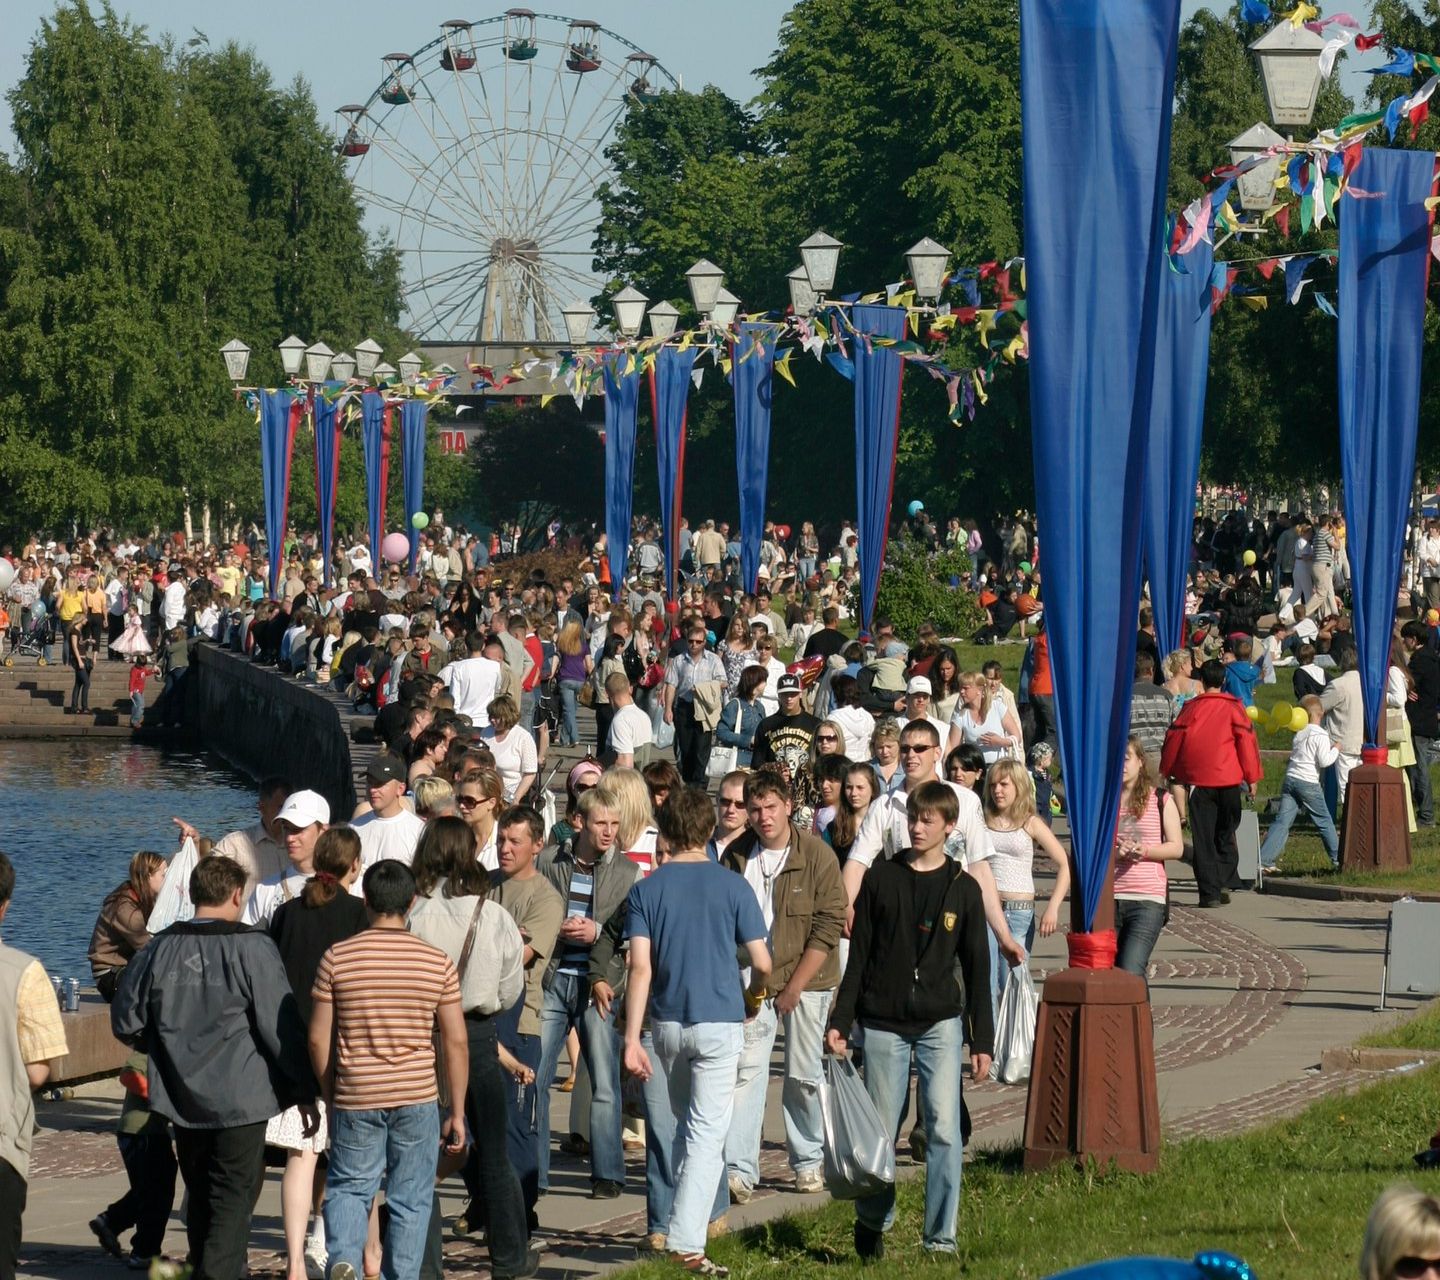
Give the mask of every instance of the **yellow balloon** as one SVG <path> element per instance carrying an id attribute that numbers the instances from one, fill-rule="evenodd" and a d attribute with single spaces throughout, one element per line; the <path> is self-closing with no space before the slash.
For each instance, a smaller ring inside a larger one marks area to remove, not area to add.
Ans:
<path id="1" fill-rule="evenodd" d="M 1287 702 L 1282 701 L 1275 704 L 1270 715 L 1272 731 L 1278 732 L 1288 728 L 1291 722 L 1293 711 L 1292 706 Z"/>
<path id="2" fill-rule="evenodd" d="M 1242 558 L 1243 564 L 1247 567 L 1253 566 L 1256 562 L 1257 557 L 1254 550 L 1246 550 L 1243 554 Z"/>
<path id="3" fill-rule="evenodd" d="M 1308 712 L 1302 707 L 1295 707 L 1292 714 L 1289 726 L 1290 732 L 1299 732 L 1310 724 Z"/>
<path id="4" fill-rule="evenodd" d="M 1246 714 L 1252 722 L 1258 722 L 1261 715 L 1260 709 L 1252 705 L 1245 707 Z"/>

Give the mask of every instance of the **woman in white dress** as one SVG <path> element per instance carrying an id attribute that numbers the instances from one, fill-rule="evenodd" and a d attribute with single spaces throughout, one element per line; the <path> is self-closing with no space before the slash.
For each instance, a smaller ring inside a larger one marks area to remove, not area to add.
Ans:
<path id="1" fill-rule="evenodd" d="M 946 754 L 966 741 L 981 748 L 987 765 L 1012 756 L 1023 744 L 1022 732 L 1017 719 L 1001 699 L 992 697 L 988 683 L 982 674 L 973 671 L 963 673 L 960 679 L 960 698 L 952 718 Z"/>

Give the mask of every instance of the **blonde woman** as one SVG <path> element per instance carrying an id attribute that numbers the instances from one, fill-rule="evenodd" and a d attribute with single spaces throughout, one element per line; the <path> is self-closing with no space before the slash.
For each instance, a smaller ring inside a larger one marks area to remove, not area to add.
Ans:
<path id="1" fill-rule="evenodd" d="M 905 775 L 899 764 L 899 749 L 900 725 L 895 719 L 888 717 L 878 721 L 870 739 L 870 764 L 875 773 L 880 794 L 889 795 L 902 788 L 905 780 Z"/>
<path id="2" fill-rule="evenodd" d="M 1001 699 L 992 697 L 989 682 L 979 672 L 967 671 L 959 678 L 959 700 L 952 718 L 946 753 L 967 742 L 980 747 L 987 765 L 1009 757 L 1023 744 L 1021 728 L 1015 716 Z"/>
<path id="3" fill-rule="evenodd" d="M 716 653 L 721 659 L 725 669 L 726 699 L 733 698 L 736 694 L 741 674 L 746 667 L 757 664 L 759 660 L 751 635 L 748 621 L 738 609 L 730 624 L 725 637 L 716 648 Z"/>
<path id="4" fill-rule="evenodd" d="M 1201 692 L 1201 686 L 1193 677 L 1193 657 L 1189 649 L 1180 649 L 1172 652 L 1163 660 L 1163 672 L 1165 676 L 1163 687 L 1171 696 L 1177 713 L 1184 703 Z"/>
<path id="5" fill-rule="evenodd" d="M 1036 933 L 1035 908 L 1037 900 L 1033 872 L 1036 845 L 1052 861 L 1056 871 L 1055 886 L 1037 929 L 1041 937 L 1051 936 L 1058 928 L 1060 907 L 1068 892 L 1071 879 L 1068 858 L 1051 829 L 1036 813 L 1034 786 L 1027 768 L 1018 762 L 1006 759 L 994 762 L 987 771 L 984 801 L 985 821 L 994 853 L 989 862 L 1009 930 L 1029 953 Z M 994 931 L 989 930 L 993 998 L 996 1014 L 1010 966 L 1003 962 Z"/>
<path id="6" fill-rule="evenodd" d="M 475 852 L 477 860 L 488 872 L 499 872 L 496 820 L 503 805 L 503 784 L 498 773 L 491 768 L 466 770 L 455 789 L 457 813 L 470 828 L 475 840 Z"/>
<path id="7" fill-rule="evenodd" d="M 1367 1223 L 1359 1266 L 1359 1280 L 1431 1280 L 1440 1275 L 1440 1200 L 1409 1185 L 1400 1184 L 1386 1189 L 1372 1206 Z"/>
<path id="8" fill-rule="evenodd" d="M 489 702 L 487 709 L 491 725 L 481 735 L 495 757 L 495 767 L 501 778 L 507 804 L 519 804 L 534 786 L 538 772 L 535 741 L 528 731 L 519 727 L 519 707 L 509 695 L 502 695 Z"/>
<path id="9" fill-rule="evenodd" d="M 416 780 L 413 785 L 413 791 L 416 814 L 428 823 L 441 816 L 458 816 L 455 793 L 451 783 L 443 777 L 432 773 Z"/>
<path id="10" fill-rule="evenodd" d="M 105 630 L 105 620 L 108 604 L 104 590 L 99 576 L 93 573 L 87 578 L 82 598 L 85 618 L 84 628 L 86 633 L 98 647 Z"/>
<path id="11" fill-rule="evenodd" d="M 578 702 L 581 689 L 594 670 L 582 624 L 572 620 L 562 628 L 556 637 L 555 646 L 559 661 L 557 672 L 562 714 L 558 743 L 562 746 L 578 744 Z"/>
<path id="12" fill-rule="evenodd" d="M 635 769 L 616 767 L 605 772 L 597 789 L 596 803 L 620 816 L 616 845 L 629 859 L 640 867 L 642 876 L 648 875 L 653 868 L 657 831 L 654 822 L 650 791 L 643 775 Z"/>

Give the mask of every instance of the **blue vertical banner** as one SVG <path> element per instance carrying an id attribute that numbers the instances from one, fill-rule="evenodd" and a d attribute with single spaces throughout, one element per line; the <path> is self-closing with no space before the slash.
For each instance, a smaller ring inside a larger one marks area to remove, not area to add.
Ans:
<path id="1" fill-rule="evenodd" d="M 697 352 L 693 347 L 684 350 L 667 344 L 659 349 L 649 373 L 649 384 L 655 433 L 664 558 L 666 567 L 665 592 L 667 600 L 675 600 L 678 594 L 679 523 L 681 519 L 688 397 L 691 387 L 691 375 Z"/>
<path id="2" fill-rule="evenodd" d="M 1142 509 L 1160 273 L 1165 271 L 1164 211 L 1180 0 L 1021 0 L 1022 118 L 1033 453 L 1054 695 L 1077 885 L 1085 928 L 1091 929 L 1109 873 L 1128 730 L 1140 587 Z M 1107 318 L 1102 334 L 1095 324 L 1100 299 Z"/>
<path id="3" fill-rule="evenodd" d="M 756 592 L 764 528 L 768 480 L 768 462 L 773 394 L 773 367 L 779 326 L 763 323 L 741 323 L 737 338 L 731 343 L 732 375 L 735 407 L 737 476 L 739 493 L 742 590 L 751 593 Z"/>
<path id="4" fill-rule="evenodd" d="M 605 355 L 602 364 L 605 393 L 605 519 L 612 599 L 619 601 L 623 594 L 626 578 L 633 509 L 633 482 L 636 442 L 639 381 L 635 358 L 631 353 L 622 351 Z"/>
<path id="5" fill-rule="evenodd" d="M 409 399 L 401 405 L 401 427 L 403 478 L 403 495 L 406 527 L 405 531 L 409 540 L 408 573 L 415 573 L 421 534 L 414 524 L 413 517 L 423 511 L 425 450 L 428 406 L 423 400 Z"/>
<path id="6" fill-rule="evenodd" d="M 391 410 L 380 391 L 365 391 L 362 396 L 362 439 L 366 476 L 367 522 L 373 575 L 380 578 L 382 559 L 381 548 L 383 537 L 391 436 Z"/>
<path id="7" fill-rule="evenodd" d="M 903 308 L 874 304 L 856 304 L 851 311 L 851 322 L 857 333 L 851 346 L 854 369 L 854 399 L 861 636 L 869 635 L 888 536 L 899 425 L 903 359 L 890 347 L 873 344 L 868 338 L 903 340 L 906 332 L 906 313 Z"/>
<path id="8" fill-rule="evenodd" d="M 269 599 L 277 598 L 284 557 L 284 541 L 287 525 L 288 494 L 294 431 L 292 408 L 298 407 L 293 393 L 281 390 L 266 390 L 260 394 L 260 433 L 263 493 L 266 531 Z"/>
<path id="9" fill-rule="evenodd" d="M 1414 477 L 1431 220 L 1425 202 L 1434 187 L 1435 157 L 1431 152 L 1366 148 L 1351 178 L 1352 186 L 1376 197 L 1345 199 L 1340 222 L 1338 297 L 1338 376 L 1341 454 L 1352 590 L 1352 609 L 1365 706 L 1366 744 L 1384 745 L 1384 699 L 1405 534 Z"/>
<path id="10" fill-rule="evenodd" d="M 1203 428 L 1211 330 L 1210 279 L 1213 261 L 1212 244 L 1202 240 L 1191 253 L 1172 260 L 1160 277 L 1153 393 L 1144 487 L 1143 548 L 1157 638 L 1162 657 L 1181 647 L 1184 625 L 1186 584 L 1193 541 L 1193 522 Z"/>
<path id="11" fill-rule="evenodd" d="M 332 584 L 334 510 L 338 481 L 342 429 L 336 403 L 317 393 L 313 408 L 316 503 L 323 570 L 323 583 L 327 588 Z"/>

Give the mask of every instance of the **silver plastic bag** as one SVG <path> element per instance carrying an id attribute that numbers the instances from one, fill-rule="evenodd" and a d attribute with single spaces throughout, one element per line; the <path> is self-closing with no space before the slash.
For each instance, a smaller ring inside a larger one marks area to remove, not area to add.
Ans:
<path id="1" fill-rule="evenodd" d="M 823 1175 L 828 1190 L 835 1199 L 858 1199 L 878 1193 L 895 1182 L 895 1156 L 893 1142 L 849 1057 L 825 1056 L 819 1092 L 823 1134 Z"/>
<path id="2" fill-rule="evenodd" d="M 1027 964 L 1023 963 L 1011 968 L 1002 994 L 995 1034 L 995 1048 L 990 1077 L 1004 1084 L 1018 1084 L 1029 1080 L 1035 1040 L 1038 998 Z"/>

